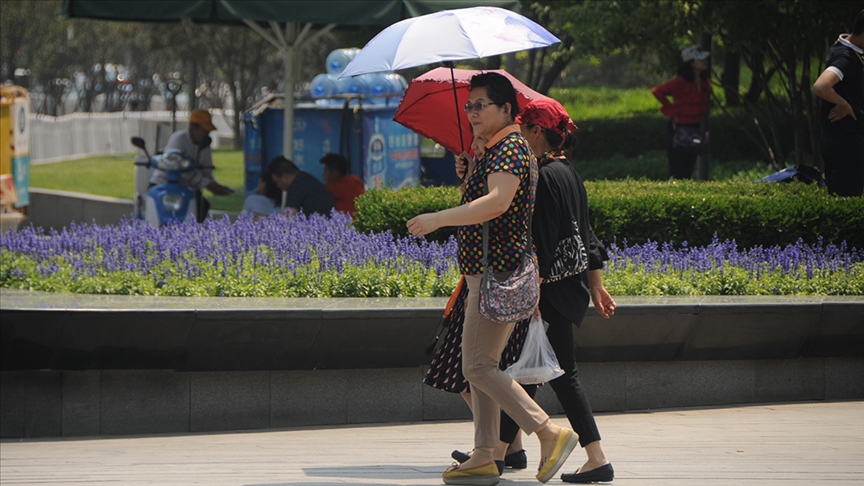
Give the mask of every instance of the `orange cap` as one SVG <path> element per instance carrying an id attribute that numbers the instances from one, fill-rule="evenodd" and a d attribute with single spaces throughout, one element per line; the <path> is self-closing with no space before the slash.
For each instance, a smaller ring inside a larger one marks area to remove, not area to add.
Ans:
<path id="1" fill-rule="evenodd" d="M 189 122 L 196 124 L 206 129 L 208 132 L 216 130 L 216 127 L 213 125 L 210 113 L 207 110 L 197 109 L 191 112 L 190 115 Z"/>

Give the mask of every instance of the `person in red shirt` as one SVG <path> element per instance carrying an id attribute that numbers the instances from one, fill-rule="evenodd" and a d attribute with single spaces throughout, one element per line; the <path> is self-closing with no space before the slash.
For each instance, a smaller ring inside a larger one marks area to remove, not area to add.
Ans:
<path id="1" fill-rule="evenodd" d="M 710 84 L 707 58 L 711 54 L 694 45 L 682 50 L 682 63 L 679 67 L 677 76 L 671 80 L 653 88 L 652 93 L 662 104 L 661 113 L 669 118 L 667 141 L 667 153 L 669 161 L 669 170 L 671 178 L 682 179 L 691 178 L 697 157 L 696 152 L 690 149 L 673 146 L 672 139 L 676 126 L 692 126 L 698 129 L 707 111 L 712 89 Z"/>
<path id="2" fill-rule="evenodd" d="M 325 187 L 331 195 L 334 201 L 336 210 L 342 212 L 347 212 L 353 217 L 356 211 L 355 204 L 355 199 L 365 192 L 363 181 L 356 175 L 348 174 L 350 165 L 347 159 L 339 154 L 329 153 L 320 158 L 320 163 L 324 165 L 323 172 L 323 178 L 325 183 Z"/>

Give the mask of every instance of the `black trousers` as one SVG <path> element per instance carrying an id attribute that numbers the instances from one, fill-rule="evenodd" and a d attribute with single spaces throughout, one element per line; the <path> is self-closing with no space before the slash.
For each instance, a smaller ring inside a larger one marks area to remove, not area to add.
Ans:
<path id="1" fill-rule="evenodd" d="M 677 179 L 691 179 L 696 163 L 697 155 L 694 151 L 685 149 L 678 147 L 673 147 L 672 143 L 674 131 L 673 122 L 669 120 L 667 130 L 667 152 L 669 173 L 670 177 Z M 699 128 L 698 124 L 692 126 Z"/>
<path id="2" fill-rule="evenodd" d="M 827 187 L 830 194 L 849 197 L 861 196 L 864 191 L 864 133 L 833 134 L 823 133 L 820 143 L 822 156 L 825 164 L 825 171 Z"/>
<path id="3" fill-rule="evenodd" d="M 195 191 L 197 210 L 196 219 L 199 224 L 204 222 L 209 212 L 210 206 L 209 200 L 203 196 L 202 190 L 197 190 Z"/>
<path id="4" fill-rule="evenodd" d="M 542 319 L 549 324 L 547 336 L 554 350 L 560 366 L 565 372 L 562 376 L 549 382 L 564 410 L 573 431 L 577 433 L 582 447 L 601 439 L 591 407 L 578 376 L 574 344 L 573 323 L 552 308 L 552 307 L 541 302 Z M 512 443 L 520 429 L 511 418 L 502 412 L 501 421 L 501 441 Z M 582 309 L 577 324 L 581 324 L 587 309 L 587 302 L 583 304 L 578 302 L 573 304 Z M 536 385 L 523 386 L 533 399 L 536 392 Z"/>

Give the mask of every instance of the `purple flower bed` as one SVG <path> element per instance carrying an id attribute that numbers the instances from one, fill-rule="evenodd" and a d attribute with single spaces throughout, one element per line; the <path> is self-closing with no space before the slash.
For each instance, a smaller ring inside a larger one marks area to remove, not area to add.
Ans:
<path id="1" fill-rule="evenodd" d="M 331 219 L 318 216 L 288 219 L 278 216 L 256 221 L 246 214 L 231 224 L 228 218 L 157 228 L 137 220 L 127 220 L 116 226 L 73 225 L 62 231 L 45 232 L 31 227 L 1 235 L 0 286 L 71 292 L 161 295 L 350 296 L 448 296 L 457 280 L 455 240 L 440 244 L 413 237 L 395 238 L 389 233 L 361 234 L 354 229 L 348 216 L 337 214 Z M 820 242 L 811 246 L 800 241 L 783 247 L 739 249 L 734 241 L 719 241 L 715 236 L 711 244 L 701 247 L 651 242 L 642 245 L 608 244 L 610 258 L 603 281 L 614 295 L 810 294 L 815 295 L 864 295 L 864 250 Z"/>
<path id="2" fill-rule="evenodd" d="M 415 237 L 395 239 L 389 233 L 361 234 L 352 229 L 350 216 L 337 213 L 330 219 L 318 216 L 293 218 L 273 217 L 256 221 L 244 213 L 232 225 L 227 218 L 209 219 L 202 224 L 193 223 L 155 228 L 140 220 L 125 220 L 118 226 L 79 225 L 73 224 L 67 229 L 47 233 L 30 227 L 3 235 L 0 248 L 27 256 L 42 264 L 41 270 L 44 276 L 57 270 L 57 256 L 61 257 L 83 274 L 92 276 L 100 272 L 130 271 L 146 274 L 167 260 L 181 265 L 188 277 L 193 278 L 202 274 L 205 265 L 226 267 L 247 264 L 290 271 L 316 262 L 321 270 L 341 272 L 345 266 L 363 266 L 371 264 L 389 267 L 395 265 L 409 267 L 408 262 L 416 263 L 441 275 L 454 266 L 455 242 L 444 244 L 430 243 Z"/>
<path id="3" fill-rule="evenodd" d="M 701 247 L 689 247 L 686 242 L 676 249 L 671 243 L 650 242 L 640 245 L 628 246 L 626 239 L 620 247 L 613 243 L 608 248 L 611 262 L 618 268 L 630 264 L 661 273 L 692 271 L 706 272 L 721 271 L 728 266 L 736 267 L 750 272 L 758 277 L 761 272 L 778 270 L 784 274 L 804 270 L 810 278 L 817 274 L 841 272 L 850 273 L 854 264 L 864 262 L 864 249 L 847 248 L 845 241 L 838 246 L 833 244 L 825 245 L 820 236 L 817 244 L 811 245 L 806 244 L 800 239 L 795 243 L 784 247 L 776 246 L 767 249 L 760 246 L 740 251 L 733 240 L 719 241 L 715 234 L 711 244 Z"/>

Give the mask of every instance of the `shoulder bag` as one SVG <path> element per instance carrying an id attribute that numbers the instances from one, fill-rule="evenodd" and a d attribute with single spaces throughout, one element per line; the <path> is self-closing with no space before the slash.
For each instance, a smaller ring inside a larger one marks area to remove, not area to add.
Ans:
<path id="1" fill-rule="evenodd" d="M 685 125 L 676 125 L 673 125 L 673 136 L 672 143 L 673 147 L 687 150 L 697 154 L 702 155 L 709 153 L 710 149 L 710 137 L 708 132 L 702 130 L 698 127 Z"/>
<path id="2" fill-rule="evenodd" d="M 580 274 L 588 268 L 588 256 L 579 231 L 578 222 L 574 219 L 572 223 L 574 234 L 571 236 L 559 241 L 553 255 L 553 262 L 548 277 L 544 279 L 544 283 L 550 283 L 558 281 L 568 277 Z"/>
<path id="3" fill-rule="evenodd" d="M 501 323 L 517 322 L 526 319 L 532 315 L 539 301 L 540 292 L 539 285 L 539 273 L 536 258 L 533 252 L 533 241 L 531 231 L 531 215 L 529 215 L 528 240 L 527 251 L 523 253 L 521 260 L 518 266 L 509 277 L 502 281 L 497 278 L 489 262 L 489 221 L 483 223 L 483 259 L 484 271 L 481 281 L 479 303 L 481 315 L 491 321 Z M 533 179 L 532 174 L 529 167 L 529 180 Z M 488 192 L 488 187 L 484 187 L 484 192 Z"/>

